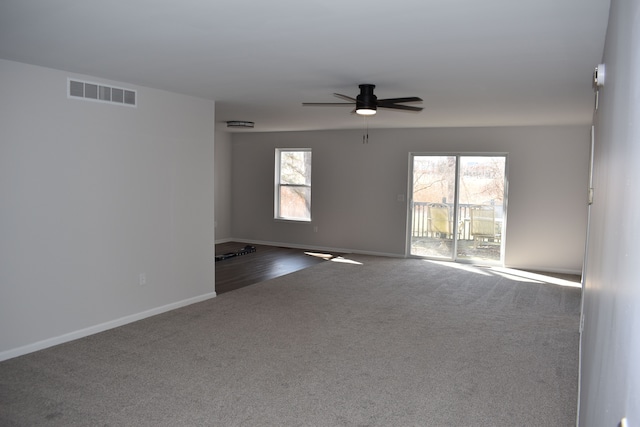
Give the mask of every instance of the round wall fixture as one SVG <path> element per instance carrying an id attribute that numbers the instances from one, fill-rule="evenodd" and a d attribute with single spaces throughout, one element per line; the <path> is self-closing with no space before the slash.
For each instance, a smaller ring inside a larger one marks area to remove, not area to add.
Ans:
<path id="1" fill-rule="evenodd" d="M 254 122 L 248 121 L 227 121 L 227 127 L 234 128 L 254 128 Z"/>
<path id="2" fill-rule="evenodd" d="M 600 65 L 596 66 L 593 74 L 593 83 L 592 85 L 594 89 L 595 90 L 599 89 L 598 88 L 603 86 L 605 82 L 605 64 L 598 64 Z"/>

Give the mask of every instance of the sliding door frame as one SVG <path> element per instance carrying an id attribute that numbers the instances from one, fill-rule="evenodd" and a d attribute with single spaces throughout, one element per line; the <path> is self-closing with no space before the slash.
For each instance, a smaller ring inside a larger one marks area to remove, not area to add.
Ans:
<path id="1" fill-rule="evenodd" d="M 406 240 L 405 251 L 405 257 L 425 259 L 431 259 L 443 261 L 453 261 L 463 263 L 478 263 L 480 260 L 483 264 L 499 266 L 504 266 L 507 223 L 508 189 L 509 185 L 508 176 L 509 157 L 507 152 L 409 152 L 408 158 L 407 203 L 407 224 L 405 236 Z M 453 221 L 454 226 L 459 223 L 460 162 L 462 157 L 504 157 L 504 190 L 502 208 L 502 218 L 501 231 L 500 254 L 499 260 L 490 260 L 471 258 L 462 258 L 458 257 L 458 234 L 454 227 L 453 234 L 453 238 L 452 253 L 450 258 L 424 256 L 412 254 L 413 208 L 414 202 L 413 198 L 414 192 L 414 159 L 421 156 L 426 156 L 455 157 L 455 179 Z"/>

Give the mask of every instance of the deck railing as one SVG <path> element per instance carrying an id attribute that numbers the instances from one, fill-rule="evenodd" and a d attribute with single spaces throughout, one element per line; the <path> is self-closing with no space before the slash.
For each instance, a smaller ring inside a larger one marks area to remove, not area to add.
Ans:
<path id="1" fill-rule="evenodd" d="M 429 216 L 429 205 L 433 205 L 433 203 L 425 202 L 413 202 L 412 231 L 412 237 L 431 237 L 452 238 L 451 233 L 455 232 L 458 233 L 458 240 L 474 240 L 474 235 L 472 234 L 471 219 L 471 208 L 486 207 L 486 205 L 468 204 L 458 204 L 457 226 L 453 226 L 454 217 L 453 215 L 454 205 L 445 203 L 439 205 L 446 205 L 449 209 L 449 217 L 450 231 L 449 235 L 443 235 L 443 233 L 433 233 L 429 222 L 433 220 Z M 495 237 L 499 239 L 502 227 L 502 218 L 498 217 L 497 212 L 494 206 L 494 223 Z"/>

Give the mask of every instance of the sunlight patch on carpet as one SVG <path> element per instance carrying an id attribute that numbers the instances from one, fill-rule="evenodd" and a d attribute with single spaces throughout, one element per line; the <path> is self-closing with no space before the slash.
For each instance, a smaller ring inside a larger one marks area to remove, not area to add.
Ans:
<path id="1" fill-rule="evenodd" d="M 564 279 L 541 273 L 535 273 L 521 270 L 497 267 L 489 267 L 492 271 L 509 279 L 525 282 L 554 284 L 554 285 L 580 288 L 582 284 L 578 281 L 573 281 Z"/>
<path id="2" fill-rule="evenodd" d="M 443 261 L 425 260 L 425 262 L 436 264 L 442 266 L 456 269 L 474 273 L 486 276 L 491 276 L 491 274 L 476 266 L 467 264 L 462 264 L 450 261 Z"/>

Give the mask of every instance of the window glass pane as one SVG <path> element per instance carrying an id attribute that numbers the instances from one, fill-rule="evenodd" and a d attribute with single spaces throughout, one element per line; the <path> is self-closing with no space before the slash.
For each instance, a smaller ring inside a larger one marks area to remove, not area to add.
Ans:
<path id="1" fill-rule="evenodd" d="M 281 186 L 280 189 L 279 199 L 280 203 L 280 216 L 284 218 L 295 219 L 302 219 L 306 220 L 310 219 L 310 201 L 311 187 Z"/>
<path id="2" fill-rule="evenodd" d="M 281 153 L 280 176 L 280 183 L 283 184 L 310 185 L 311 181 L 311 151 L 292 151 L 288 152 L 284 151 Z"/>
<path id="3" fill-rule="evenodd" d="M 460 234 L 457 252 L 457 259 L 467 259 L 500 260 L 504 215 L 503 209 L 505 190 L 505 170 L 506 158 L 502 156 L 460 156 L 460 186 L 459 190 Z"/>
<path id="4" fill-rule="evenodd" d="M 411 245 L 411 255 L 434 257 L 453 258 L 453 243 L 455 228 L 453 222 L 453 216 L 456 176 L 456 156 L 414 156 L 413 169 L 413 179 Z"/>

